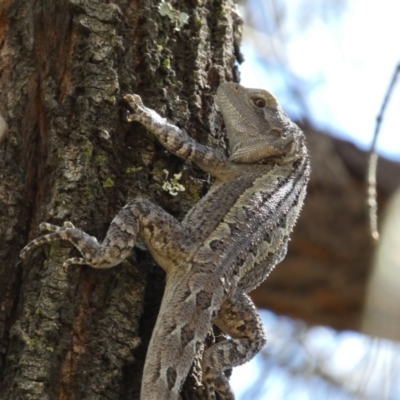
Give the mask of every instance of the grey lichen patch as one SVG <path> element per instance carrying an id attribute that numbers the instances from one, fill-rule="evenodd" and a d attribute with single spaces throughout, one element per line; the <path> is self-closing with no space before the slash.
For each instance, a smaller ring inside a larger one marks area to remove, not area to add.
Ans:
<path id="1" fill-rule="evenodd" d="M 114 30 L 110 29 L 110 25 L 106 23 L 100 22 L 98 19 L 87 16 L 89 15 L 81 14 L 77 19 L 80 25 L 97 34 L 108 34 Z"/>
<path id="2" fill-rule="evenodd" d="M 108 189 L 106 188 L 111 188 L 115 186 L 115 182 L 110 178 L 107 178 L 102 184 L 103 188 Z"/>
<path id="3" fill-rule="evenodd" d="M 100 104 L 105 101 L 113 106 L 116 101 L 115 94 L 119 92 L 118 74 L 110 65 L 104 64 L 100 65 L 88 63 L 85 68 L 87 75 L 85 83 L 88 97 L 92 98 L 96 103 Z"/>
<path id="4" fill-rule="evenodd" d="M 179 182 L 182 176 L 182 173 L 176 174 L 174 174 L 173 178 L 172 178 L 168 180 L 169 172 L 165 169 L 162 171 L 166 174 L 165 181 L 162 186 L 162 189 L 170 194 L 170 195 L 175 196 L 181 191 L 185 191 L 185 187 L 181 184 Z"/>
<path id="5" fill-rule="evenodd" d="M 168 17 L 175 26 L 175 30 L 178 31 L 185 25 L 187 24 L 189 19 L 189 15 L 187 13 L 181 12 L 173 8 L 171 4 L 164 0 L 158 6 L 160 15 Z"/>
<path id="6" fill-rule="evenodd" d="M 72 145 L 63 149 L 62 156 L 63 158 L 60 164 L 62 165 L 63 175 L 65 179 L 65 184 L 67 188 L 71 188 L 75 187 L 76 182 L 80 181 L 84 175 L 87 167 L 87 164 L 93 153 L 93 146 L 89 140 L 85 140 L 80 147 L 77 147 Z"/>
<path id="7" fill-rule="evenodd" d="M 117 5 L 112 3 L 106 4 L 97 3 L 94 5 L 87 3 L 85 9 L 87 15 L 96 19 L 100 21 L 107 22 L 112 22 L 118 19 L 122 15 L 122 11 Z M 82 1 L 78 0 L 69 0 L 70 3 L 81 8 L 82 6 Z"/>
<path id="8" fill-rule="evenodd" d="M 88 33 L 87 45 L 85 49 L 85 55 L 86 61 L 84 65 L 86 96 L 93 99 L 98 104 L 102 104 L 106 102 L 112 105 L 116 104 L 116 95 L 120 90 L 119 85 L 118 74 L 114 67 L 114 61 L 121 53 L 125 51 L 123 44 L 122 36 L 118 35 L 113 22 L 117 20 L 121 14 L 121 10 L 114 4 L 91 6 L 90 2 L 78 5 L 84 9 L 79 14 L 76 19 L 80 27 Z"/>

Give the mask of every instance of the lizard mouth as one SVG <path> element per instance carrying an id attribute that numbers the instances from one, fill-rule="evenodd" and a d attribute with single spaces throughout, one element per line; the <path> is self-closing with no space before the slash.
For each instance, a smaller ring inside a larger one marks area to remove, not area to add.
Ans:
<path id="1" fill-rule="evenodd" d="M 230 159 L 231 161 L 243 163 L 255 163 L 267 158 L 278 155 L 278 153 L 272 149 L 261 148 L 258 146 L 253 146 L 244 148 L 235 151 L 231 154 Z"/>
<path id="2" fill-rule="evenodd" d="M 249 141 L 249 139 L 236 143 L 231 153 L 230 160 L 235 162 L 244 163 L 259 163 L 267 159 L 274 158 L 280 158 L 285 156 L 292 151 L 293 140 L 288 141 L 284 146 L 274 146 L 273 144 L 260 146 L 260 138 L 255 138 Z"/>

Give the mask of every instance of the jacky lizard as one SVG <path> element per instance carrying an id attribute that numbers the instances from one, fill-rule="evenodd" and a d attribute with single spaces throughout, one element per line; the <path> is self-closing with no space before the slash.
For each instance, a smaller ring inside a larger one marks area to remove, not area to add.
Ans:
<path id="1" fill-rule="evenodd" d="M 143 105 L 139 95 L 124 95 L 133 112 L 127 120 L 139 122 L 155 135 L 165 148 L 181 158 L 193 161 L 203 170 L 215 177 L 215 182 L 207 193 L 180 222 L 148 200 L 138 199 L 129 202 L 114 218 L 102 243 L 65 221 L 63 228 L 45 222 L 40 225 L 40 230 L 52 232 L 32 241 L 21 251 L 21 257 L 26 260 L 28 253 L 39 246 L 57 240 L 68 240 L 81 252 L 82 257 L 65 260 L 64 265 L 85 264 L 95 268 L 109 268 L 118 264 L 130 254 L 138 237 L 143 241 L 159 265 L 166 271 L 167 279 L 165 293 L 146 357 L 141 392 L 141 400 L 176 400 L 194 359 L 214 323 L 230 337 L 208 348 L 202 356 L 203 381 L 210 399 L 216 399 L 216 391 L 222 400 L 235 398 L 223 371 L 246 362 L 259 352 L 265 342 L 262 325 L 254 305 L 247 294 L 261 283 L 286 254 L 288 240 L 303 203 L 310 171 L 309 158 L 303 134 L 282 110 L 274 97 L 268 91 L 246 88 L 234 83 L 223 83 L 217 90 L 216 103 L 224 118 L 229 142 L 230 157 L 217 150 L 197 143 L 183 131 Z"/>

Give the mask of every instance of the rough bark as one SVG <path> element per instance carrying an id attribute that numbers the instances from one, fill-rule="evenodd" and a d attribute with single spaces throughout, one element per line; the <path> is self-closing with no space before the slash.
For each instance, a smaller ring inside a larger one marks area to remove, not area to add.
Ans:
<path id="1" fill-rule="evenodd" d="M 235 62 L 239 56 L 240 23 L 235 13 L 232 0 L 205 2 L 193 0 L 165 3 L 166 13 L 159 9 L 159 1 L 147 0 L 135 1 L 67 0 L 55 1 L 7 0 L 0 3 L 0 113 L 10 128 L 0 147 L 0 399 L 138 399 L 144 356 L 163 290 L 163 274 L 145 252 L 138 250 L 123 264 L 110 270 L 102 271 L 76 266 L 64 272 L 61 262 L 75 253 L 69 244 L 58 243 L 37 252 L 28 265 L 21 265 L 18 254 L 22 247 L 38 234 L 38 223 L 46 221 L 58 224 L 69 219 L 78 227 L 101 239 L 114 215 L 129 200 L 141 195 L 151 199 L 176 216 L 181 218 L 208 187 L 207 177 L 195 167 L 166 153 L 142 127 L 123 123 L 121 94 L 134 92 L 140 94 L 148 106 L 156 109 L 184 128 L 200 142 L 222 147 L 223 140 L 212 96 L 221 81 L 237 79 Z M 183 173 L 180 182 L 186 190 L 175 197 L 162 188 L 167 178 L 164 169 L 170 174 Z M 186 387 L 186 398 L 196 398 L 191 387 Z M 179 20 L 179 12 L 186 13 L 189 21 Z"/>

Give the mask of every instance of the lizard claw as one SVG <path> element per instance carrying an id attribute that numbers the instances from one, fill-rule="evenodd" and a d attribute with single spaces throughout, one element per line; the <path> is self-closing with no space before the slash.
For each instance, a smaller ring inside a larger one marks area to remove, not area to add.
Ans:
<path id="1" fill-rule="evenodd" d="M 41 232 L 46 232 L 44 231 L 55 232 L 59 232 L 66 229 L 75 228 L 73 224 L 71 222 L 67 221 L 65 221 L 62 227 L 60 227 L 56 225 L 48 223 L 41 223 L 39 226 L 40 233 Z"/>
<path id="2" fill-rule="evenodd" d="M 126 118 L 128 122 L 139 121 L 140 123 L 141 119 L 140 116 L 144 116 L 149 117 L 151 114 L 150 110 L 145 107 L 140 96 L 135 94 L 127 94 L 122 97 L 128 104 L 131 109 L 134 113 L 132 114 L 128 113 L 127 117 Z"/>
<path id="3" fill-rule="evenodd" d="M 130 108 L 135 109 L 137 104 L 140 106 L 144 107 L 140 96 L 136 94 L 126 94 L 121 97 L 132 107 Z"/>

